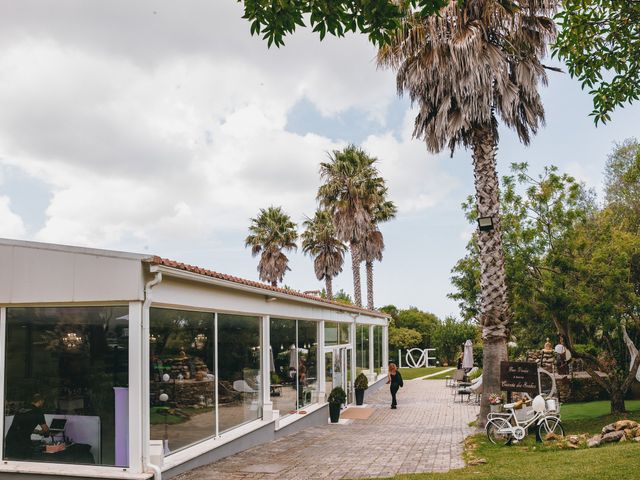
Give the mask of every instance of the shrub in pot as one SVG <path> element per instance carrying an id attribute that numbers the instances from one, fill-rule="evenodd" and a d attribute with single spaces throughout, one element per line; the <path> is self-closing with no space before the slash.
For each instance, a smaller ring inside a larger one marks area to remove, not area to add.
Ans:
<path id="1" fill-rule="evenodd" d="M 356 376 L 354 384 L 355 393 L 356 401 L 356 405 L 362 405 L 364 400 L 364 392 L 368 387 L 368 381 L 366 375 L 363 374 L 365 373 L 361 373 Z"/>
<path id="2" fill-rule="evenodd" d="M 339 421 L 340 409 L 341 405 L 346 402 L 346 394 L 344 390 L 340 387 L 334 387 L 330 393 L 328 399 L 330 414 L 330 418 L 332 423 L 336 423 Z"/>

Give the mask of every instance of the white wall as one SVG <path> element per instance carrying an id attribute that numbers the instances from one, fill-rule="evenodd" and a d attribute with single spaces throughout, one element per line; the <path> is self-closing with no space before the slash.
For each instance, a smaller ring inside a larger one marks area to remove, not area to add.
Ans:
<path id="1" fill-rule="evenodd" d="M 53 246 L 44 247 L 39 244 L 24 242 L 19 244 L 2 241 L 0 248 L 0 304 L 87 302 L 107 302 L 137 300 L 143 299 L 143 285 L 141 256 L 130 255 L 113 252 L 84 249 L 69 247 L 64 248 Z"/>

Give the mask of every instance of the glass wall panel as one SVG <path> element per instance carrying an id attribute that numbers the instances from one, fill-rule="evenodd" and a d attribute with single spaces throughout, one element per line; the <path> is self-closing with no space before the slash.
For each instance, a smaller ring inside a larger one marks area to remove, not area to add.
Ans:
<path id="1" fill-rule="evenodd" d="M 291 320 L 270 318 L 270 342 L 272 359 L 271 372 L 271 399 L 274 410 L 279 410 L 281 416 L 296 411 L 298 361 L 296 349 L 296 320 Z"/>
<path id="2" fill-rule="evenodd" d="M 382 326 L 374 326 L 374 366 L 376 374 L 379 374 L 383 365 L 382 352 Z"/>
<path id="3" fill-rule="evenodd" d="M 298 326 L 298 399 L 299 407 L 307 405 L 316 401 L 318 388 L 317 383 L 318 376 L 317 367 L 318 344 L 317 340 L 318 334 L 318 324 L 315 322 L 301 320 L 297 322 Z"/>
<path id="4" fill-rule="evenodd" d="M 219 431 L 222 432 L 241 424 L 261 418 L 260 373 L 260 321 L 258 317 L 218 314 L 218 371 L 219 381 L 218 385 L 219 395 L 218 413 L 219 417 Z"/>
<path id="5" fill-rule="evenodd" d="M 214 314 L 170 309 L 150 308 L 150 406 L 151 439 L 163 439 L 165 455 L 215 435 L 215 393 L 214 362 L 215 358 L 214 345 Z"/>
<path id="6" fill-rule="evenodd" d="M 325 345 L 328 346 L 340 344 L 349 344 L 349 331 L 350 323 L 325 322 Z"/>
<path id="7" fill-rule="evenodd" d="M 128 307 L 111 307 L 7 308 L 5 367 L 5 438 L 3 458 L 30 461 L 128 466 Z M 48 435 L 32 435 L 33 430 L 50 430 Z"/>
<path id="8" fill-rule="evenodd" d="M 356 325 L 356 362 L 357 374 L 361 371 L 369 368 L 369 325 Z"/>

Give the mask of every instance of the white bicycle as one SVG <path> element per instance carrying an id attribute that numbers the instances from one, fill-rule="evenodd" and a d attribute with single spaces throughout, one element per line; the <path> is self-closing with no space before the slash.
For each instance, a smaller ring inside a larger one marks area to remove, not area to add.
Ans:
<path id="1" fill-rule="evenodd" d="M 494 444 L 501 444 L 508 445 L 514 440 L 519 441 L 525 438 L 529 427 L 536 424 L 539 439 L 544 441 L 550 433 L 560 436 L 564 436 L 564 429 L 559 415 L 557 411 L 557 405 L 554 399 L 545 399 L 539 394 L 532 400 L 520 401 L 503 406 L 510 412 L 498 413 L 490 413 L 487 418 L 486 431 L 489 440 Z M 524 410 L 524 414 L 519 417 L 515 412 L 530 404 L 531 409 Z"/>

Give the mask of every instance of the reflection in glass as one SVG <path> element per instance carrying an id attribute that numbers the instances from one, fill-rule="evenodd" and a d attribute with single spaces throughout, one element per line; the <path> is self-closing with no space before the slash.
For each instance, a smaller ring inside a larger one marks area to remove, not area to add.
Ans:
<path id="1" fill-rule="evenodd" d="M 220 432 L 261 417 L 260 380 L 260 321 L 258 317 L 218 314 L 218 373 L 219 377 L 218 388 L 219 402 L 218 411 Z"/>
<path id="2" fill-rule="evenodd" d="M 376 374 L 380 374 L 383 365 L 382 352 L 382 326 L 374 326 L 374 366 Z"/>
<path id="3" fill-rule="evenodd" d="M 369 369 L 369 325 L 356 325 L 356 363 L 357 373 Z"/>
<path id="4" fill-rule="evenodd" d="M 270 323 L 270 339 L 271 353 L 273 357 L 270 377 L 271 381 L 271 399 L 274 410 L 279 410 L 280 415 L 285 415 L 296 410 L 297 386 L 297 373 L 298 361 L 296 349 L 296 320 L 291 320 L 271 318 Z"/>
<path id="5" fill-rule="evenodd" d="M 297 322 L 298 326 L 298 399 L 299 408 L 316 401 L 317 387 L 317 359 L 318 345 L 317 341 L 318 325 L 316 322 L 301 320 Z"/>
<path id="6" fill-rule="evenodd" d="M 127 438 L 128 356 L 128 307 L 59 307 L 55 308 L 7 308 L 5 372 L 5 438 L 3 458 L 33 461 L 128 466 Z M 31 434 L 35 426 L 44 424 L 61 427 L 49 437 Z"/>
<path id="7" fill-rule="evenodd" d="M 151 439 L 163 439 L 165 455 L 215 435 L 215 392 L 214 365 L 215 355 L 213 341 L 214 314 L 170 309 L 150 308 L 150 408 Z"/>
<path id="8" fill-rule="evenodd" d="M 342 344 L 349 344 L 349 323 L 325 322 L 325 345 L 328 346 Z"/>

